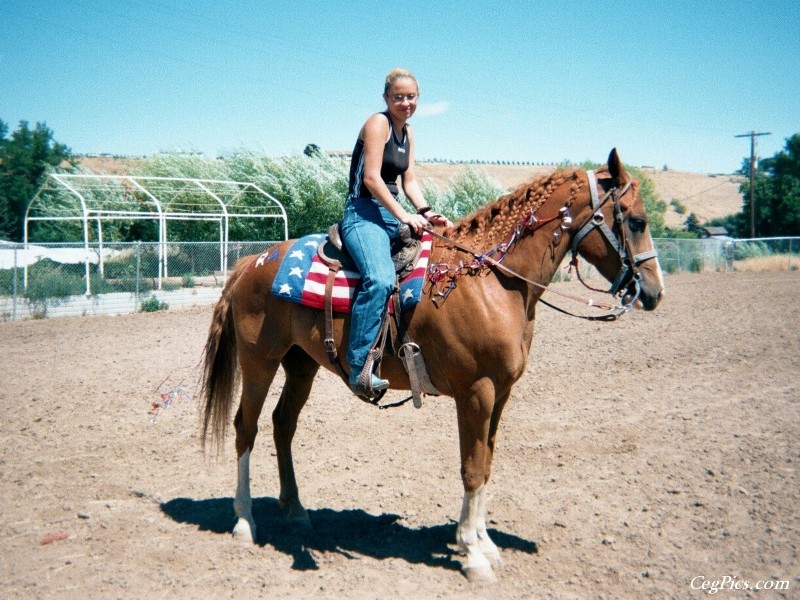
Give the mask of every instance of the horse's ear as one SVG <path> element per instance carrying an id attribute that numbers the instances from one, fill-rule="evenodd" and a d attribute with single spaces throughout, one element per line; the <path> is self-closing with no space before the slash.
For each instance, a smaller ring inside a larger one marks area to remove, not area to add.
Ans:
<path id="1" fill-rule="evenodd" d="M 626 173 L 625 168 L 617 152 L 616 148 L 613 148 L 610 153 L 607 162 L 609 173 L 616 182 L 621 182 Z"/>

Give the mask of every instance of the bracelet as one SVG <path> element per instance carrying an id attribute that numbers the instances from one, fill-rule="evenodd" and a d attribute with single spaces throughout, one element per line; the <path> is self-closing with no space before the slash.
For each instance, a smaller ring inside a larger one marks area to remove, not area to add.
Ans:
<path id="1" fill-rule="evenodd" d="M 423 206 L 417 210 L 417 214 L 420 215 L 425 215 L 423 214 L 429 211 L 433 209 L 429 206 Z"/>

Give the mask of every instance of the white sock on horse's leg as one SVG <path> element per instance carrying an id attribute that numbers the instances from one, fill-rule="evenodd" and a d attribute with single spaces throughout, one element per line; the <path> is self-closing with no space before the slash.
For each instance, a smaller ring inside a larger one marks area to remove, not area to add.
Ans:
<path id="1" fill-rule="evenodd" d="M 483 516 L 479 514 L 483 504 L 481 499 L 485 486 L 482 486 L 473 492 L 465 491 L 461 514 L 456 534 L 457 542 L 461 550 L 465 553 L 466 557 L 462 565 L 462 571 L 470 581 L 491 581 L 495 579 L 491 564 L 482 551 L 478 529 L 479 522 L 484 522 Z"/>
<path id="2" fill-rule="evenodd" d="M 250 492 L 250 449 L 247 449 L 238 460 L 238 477 L 236 495 L 233 503 L 235 513 L 238 519 L 233 531 L 234 537 L 240 541 L 253 543 L 256 539 L 256 527 L 252 515 L 252 500 Z"/>
<path id="3" fill-rule="evenodd" d="M 502 561 L 499 550 L 490 537 L 487 530 L 486 525 L 488 485 L 483 485 L 478 492 L 479 496 L 478 523 L 476 528 L 479 545 L 483 554 L 489 561 L 493 567 L 497 567 L 502 566 Z"/>

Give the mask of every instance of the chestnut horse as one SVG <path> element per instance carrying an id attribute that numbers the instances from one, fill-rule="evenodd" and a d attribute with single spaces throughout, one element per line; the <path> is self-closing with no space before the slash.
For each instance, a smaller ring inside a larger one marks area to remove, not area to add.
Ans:
<path id="1" fill-rule="evenodd" d="M 470 580 L 493 580 L 493 566 L 500 564 L 499 551 L 486 532 L 486 495 L 500 418 L 515 382 L 524 374 L 534 331 L 536 305 L 568 251 L 581 255 L 612 283 L 612 290 L 630 305 L 636 300 L 647 310 L 655 309 L 663 293 L 663 279 L 653 247 L 638 183 L 627 173 L 614 148 L 606 165 L 595 172 L 579 170 L 561 171 L 526 184 L 462 219 L 435 237 L 426 289 L 431 294 L 406 315 L 409 339 L 419 344 L 433 385 L 456 402 L 464 496 L 456 537 L 465 556 L 461 569 Z M 286 380 L 272 418 L 280 481 L 279 499 L 290 519 L 310 527 L 308 513 L 300 502 L 291 449 L 299 415 L 309 395 L 320 364 L 335 372 L 324 349 L 324 312 L 274 297 L 270 292 L 279 264 L 276 259 L 255 266 L 256 256 L 242 259 L 231 273 L 215 308 L 206 346 L 203 385 L 205 400 L 203 438 L 221 441 L 227 429 L 236 385 L 241 378 L 241 398 L 234 420 L 239 477 L 233 506 L 238 519 L 233 535 L 251 542 L 256 538 L 250 490 L 249 464 L 263 404 L 278 367 L 283 366 Z M 387 349 L 380 375 L 390 381 L 393 389 L 410 389 L 409 379 L 400 360 Z M 339 355 L 344 357 L 348 338 L 348 315 L 336 314 L 332 328 Z M 271 257 L 285 254 L 293 242 L 288 240 L 270 250 Z"/>

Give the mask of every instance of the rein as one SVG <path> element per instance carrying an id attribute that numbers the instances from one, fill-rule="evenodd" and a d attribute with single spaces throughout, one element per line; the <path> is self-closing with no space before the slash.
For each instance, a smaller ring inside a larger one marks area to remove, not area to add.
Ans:
<path id="1" fill-rule="evenodd" d="M 507 274 L 550 293 L 599 309 L 618 312 L 612 314 L 600 316 L 584 316 L 571 313 L 552 304 L 540 298 L 540 302 L 561 313 L 591 321 L 613 321 L 630 309 L 631 305 L 611 305 L 599 302 L 592 299 L 550 289 L 548 286 L 530 279 L 504 265 L 499 261 L 483 253 L 478 252 L 430 229 L 426 229 L 432 235 L 457 249 L 474 256 L 479 266 L 470 268 L 469 272 L 473 274 L 479 272 L 487 264 L 497 268 Z M 436 295 L 444 299 L 452 287 L 445 292 L 440 292 Z"/>

